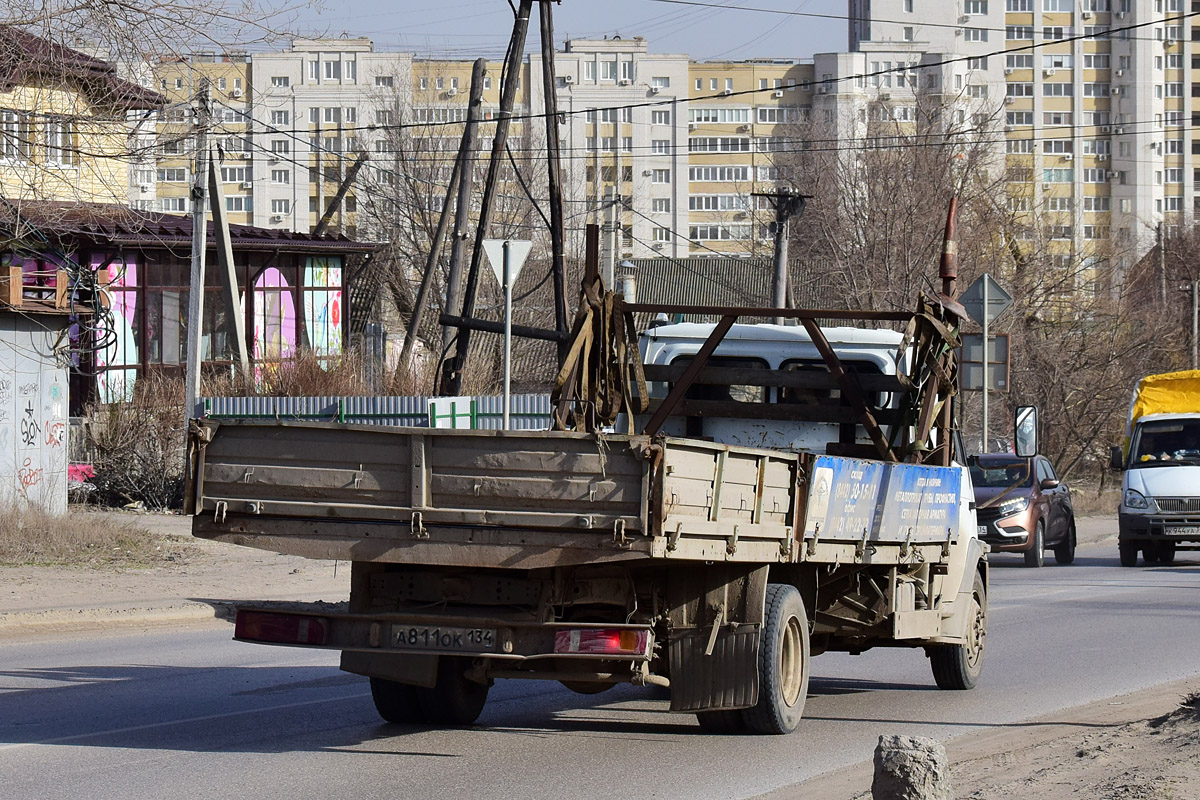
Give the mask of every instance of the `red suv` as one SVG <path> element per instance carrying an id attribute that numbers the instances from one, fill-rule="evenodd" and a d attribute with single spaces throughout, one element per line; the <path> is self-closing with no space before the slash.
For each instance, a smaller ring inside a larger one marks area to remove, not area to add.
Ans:
<path id="1" fill-rule="evenodd" d="M 1057 564 L 1071 564 L 1075 557 L 1076 532 L 1069 488 L 1058 479 L 1049 460 L 1041 456 L 1025 458 L 1009 454 L 982 454 L 970 458 L 970 470 L 974 488 L 980 539 L 991 545 L 993 551 L 1022 552 L 1027 566 L 1042 567 L 1045 549 L 1052 549 Z"/>

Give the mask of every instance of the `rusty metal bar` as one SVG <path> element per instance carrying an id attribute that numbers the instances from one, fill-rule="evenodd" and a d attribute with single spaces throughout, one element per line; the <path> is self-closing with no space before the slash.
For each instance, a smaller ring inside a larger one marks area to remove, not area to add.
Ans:
<path id="1" fill-rule="evenodd" d="M 853 408 L 858 411 L 860 420 L 882 458 L 892 461 L 897 461 L 888 444 L 878 423 L 866 405 L 866 401 L 857 383 L 842 367 L 841 363 L 816 322 L 806 318 L 802 322 L 812 341 L 825 361 L 830 371 L 837 379 L 844 396 Z"/>
<path id="2" fill-rule="evenodd" d="M 651 436 L 657 433 L 667 418 L 682 399 L 713 353 L 737 319 L 737 314 L 727 314 L 722 317 L 683 374 L 668 394 L 645 427 L 643 433 Z M 626 305 L 627 309 L 634 307 Z"/>
<path id="3" fill-rule="evenodd" d="M 634 303 L 625 304 L 625 309 L 633 313 L 649 313 L 684 314 L 718 316 L 734 315 L 740 317 L 781 317 L 789 319 L 809 320 L 822 319 L 908 322 L 913 316 L 913 312 L 886 312 L 804 309 L 787 309 L 748 307 L 705 306 L 697 305 Z"/>

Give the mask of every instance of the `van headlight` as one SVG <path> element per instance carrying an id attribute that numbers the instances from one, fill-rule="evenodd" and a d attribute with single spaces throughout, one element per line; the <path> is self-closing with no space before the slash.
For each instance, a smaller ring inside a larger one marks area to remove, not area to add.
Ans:
<path id="1" fill-rule="evenodd" d="M 1141 493 L 1135 490 L 1127 489 L 1124 495 L 1124 505 L 1130 509 L 1147 509 L 1150 507 L 1148 499 Z"/>

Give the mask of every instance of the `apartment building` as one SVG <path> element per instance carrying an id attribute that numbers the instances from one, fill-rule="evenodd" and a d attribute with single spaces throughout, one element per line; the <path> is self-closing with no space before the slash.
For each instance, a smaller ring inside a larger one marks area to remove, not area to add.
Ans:
<path id="1" fill-rule="evenodd" d="M 1159 226 L 1174 226 L 1198 209 L 1193 161 L 1200 146 L 1191 129 L 1195 89 L 1193 35 L 1181 14 L 1193 10 L 1181 0 L 970 0 L 944 4 L 905 0 L 851 0 L 850 50 L 864 54 L 872 66 L 906 58 L 920 62 L 947 61 L 952 81 L 970 97 L 993 102 L 999 110 L 1011 208 L 1030 222 L 1066 260 L 1113 259 L 1118 267 L 1128 267 L 1152 246 Z"/>
<path id="2" fill-rule="evenodd" d="M 178 214 L 190 213 L 192 209 L 190 196 L 195 165 L 195 115 L 202 83 L 207 79 L 214 125 L 211 135 L 219 150 L 222 195 L 230 223 L 253 224 L 254 193 L 251 108 L 254 100 L 250 57 L 243 53 L 198 53 L 187 59 L 162 63 L 154 68 L 154 77 L 159 91 L 168 100 L 157 116 L 157 145 L 154 159 L 146 158 L 135 164 L 131 184 L 131 204 L 141 210 Z"/>

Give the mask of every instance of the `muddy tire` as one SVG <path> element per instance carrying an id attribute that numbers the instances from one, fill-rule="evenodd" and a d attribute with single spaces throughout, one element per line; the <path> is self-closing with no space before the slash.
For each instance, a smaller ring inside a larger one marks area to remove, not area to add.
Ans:
<path id="1" fill-rule="evenodd" d="M 1139 546 L 1136 541 L 1119 541 L 1118 545 L 1119 549 L 1120 564 L 1124 567 L 1136 567 L 1138 560 Z"/>
<path id="2" fill-rule="evenodd" d="M 417 702 L 415 686 L 381 678 L 370 677 L 370 684 L 372 699 L 379 714 L 386 722 L 400 724 L 417 724 L 425 721 Z"/>
<path id="3" fill-rule="evenodd" d="M 1044 522 L 1039 520 L 1035 529 L 1032 546 L 1024 554 L 1025 567 L 1040 568 L 1044 565 L 1044 552 L 1045 548 L 1044 537 Z"/>
<path id="4" fill-rule="evenodd" d="M 767 587 L 765 616 L 759 650 L 759 691 L 758 704 L 741 712 L 748 731 L 761 734 L 787 734 L 799 725 L 807 694 L 810 674 L 810 649 L 808 620 L 801 596 L 795 587 L 787 584 L 771 584 Z"/>
<path id="5" fill-rule="evenodd" d="M 931 645 L 927 649 L 935 682 L 939 688 L 949 690 L 965 690 L 974 688 L 981 673 L 986 639 L 987 605 L 986 590 L 982 577 L 977 573 L 974 578 L 965 643 L 959 644 L 943 644 Z"/>
<path id="6" fill-rule="evenodd" d="M 742 710 L 719 710 L 717 711 L 705 711 L 696 713 L 697 720 L 701 729 L 708 734 L 726 735 L 744 733 L 747 729 Z"/>
<path id="7" fill-rule="evenodd" d="M 417 703 L 426 722 L 446 726 L 464 726 L 473 724 L 483 710 L 489 691 L 489 686 L 466 679 L 465 672 L 470 662 L 466 659 L 441 655 L 439 659 L 437 683 L 433 688 L 416 687 L 415 691 Z"/>
<path id="8" fill-rule="evenodd" d="M 1074 522 L 1072 521 L 1066 536 L 1062 542 L 1054 548 L 1054 557 L 1057 564 L 1062 565 L 1068 565 L 1074 562 L 1076 547 L 1076 531 Z"/>

